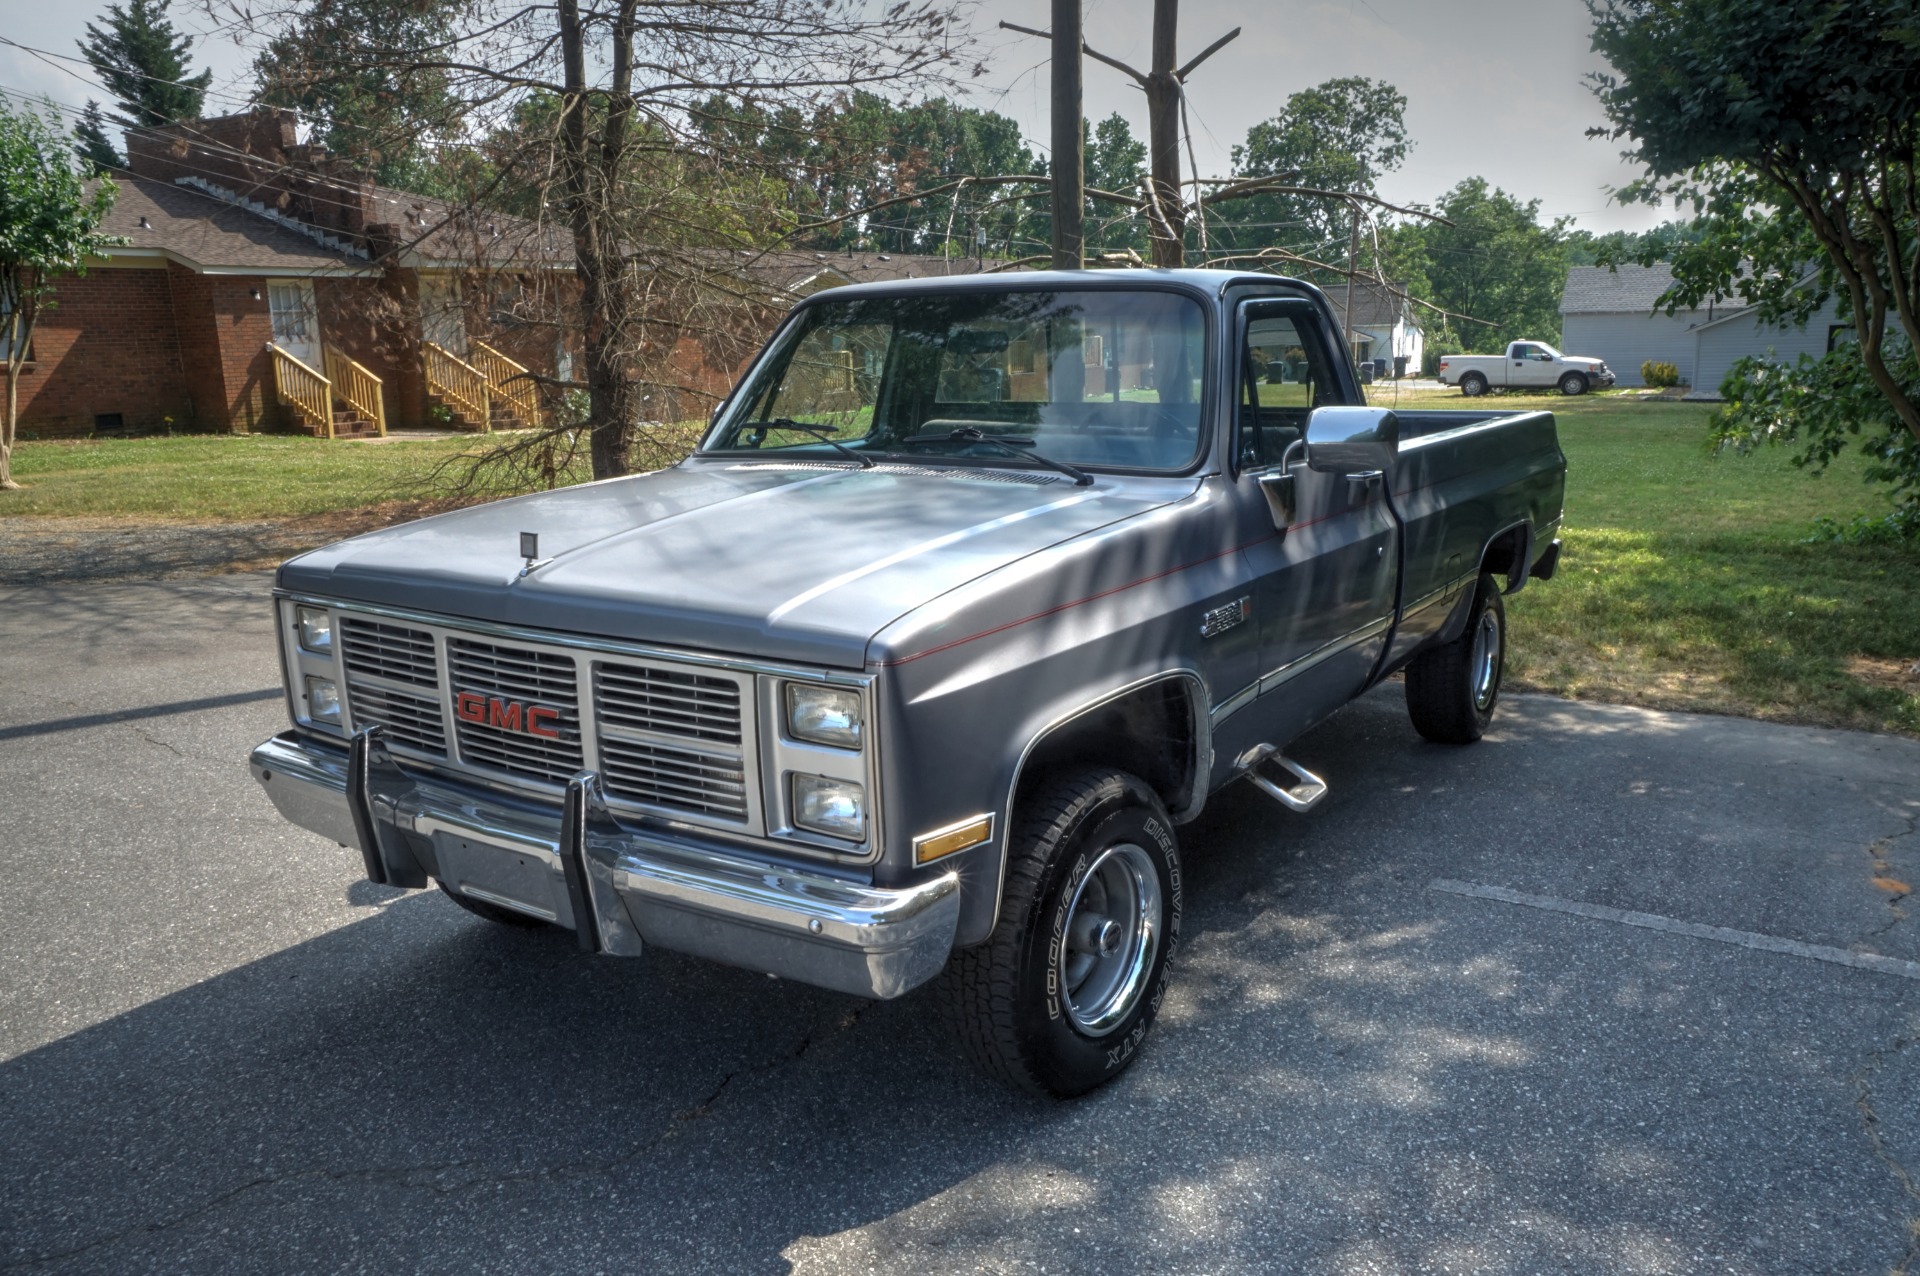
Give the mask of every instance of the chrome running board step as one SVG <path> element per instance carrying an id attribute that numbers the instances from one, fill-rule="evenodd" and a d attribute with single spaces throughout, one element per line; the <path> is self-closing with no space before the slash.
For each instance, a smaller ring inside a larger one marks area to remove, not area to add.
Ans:
<path id="1" fill-rule="evenodd" d="M 1329 792 L 1325 781 L 1279 752 L 1276 746 L 1263 743 L 1252 747 L 1237 760 L 1236 769 L 1263 792 L 1293 812 L 1304 813 L 1316 806 Z M 1284 786 L 1261 771 L 1268 766 L 1276 767 L 1292 779 Z"/>

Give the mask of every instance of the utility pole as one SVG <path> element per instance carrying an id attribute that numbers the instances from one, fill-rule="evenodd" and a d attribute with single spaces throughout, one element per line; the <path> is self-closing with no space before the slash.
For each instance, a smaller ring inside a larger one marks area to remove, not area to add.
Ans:
<path id="1" fill-rule="evenodd" d="M 1083 154 L 1079 53 L 1084 53 L 1129 75 L 1145 93 L 1148 102 L 1150 172 L 1141 209 L 1147 215 L 1153 264 L 1174 267 L 1183 265 L 1186 206 L 1181 193 L 1180 122 L 1185 80 L 1201 63 L 1240 34 L 1240 28 L 1233 29 L 1183 65 L 1177 65 L 1178 0 L 1155 0 L 1151 73 L 1145 73 L 1085 45 L 1078 0 L 1053 0 L 1053 26 L 1050 34 L 1002 20 L 1000 27 L 1052 40 L 1053 54 L 1052 135 L 1055 161 L 1052 171 L 1055 267 L 1062 266 L 1064 156 L 1070 147 L 1076 165 L 1070 178 L 1076 199 L 1084 197 Z M 1083 243 L 1081 203 L 1074 203 L 1070 219 L 1076 255 Z M 1072 99 L 1062 98 L 1067 66 L 1071 65 Z M 1072 40 L 1062 37 L 1071 21 Z M 1068 127 L 1074 130 L 1071 140 L 1066 137 Z"/>
<path id="2" fill-rule="evenodd" d="M 1051 49 L 1051 151 L 1052 265 L 1054 269 L 1077 270 L 1084 266 L 1084 127 L 1081 50 L 1084 42 L 1082 0 L 1052 0 Z"/>

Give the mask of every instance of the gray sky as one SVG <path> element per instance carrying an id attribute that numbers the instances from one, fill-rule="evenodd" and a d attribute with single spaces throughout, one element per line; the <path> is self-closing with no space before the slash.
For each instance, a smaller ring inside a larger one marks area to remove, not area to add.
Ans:
<path id="1" fill-rule="evenodd" d="M 1478 175 L 1524 199 L 1539 198 L 1543 215 L 1572 215 L 1589 230 L 1642 229 L 1664 220 L 1662 211 L 1613 204 L 1606 190 L 1635 176 L 1617 157 L 1619 145 L 1583 136 L 1602 119 L 1584 77 L 1601 64 L 1588 48 L 1590 19 L 1580 0 L 1187 0 L 1180 9 L 1183 57 L 1239 24 L 1244 33 L 1196 72 L 1189 85 L 1195 149 L 1208 176 L 1226 176 L 1231 148 L 1253 124 L 1276 113 L 1290 93 L 1334 77 L 1355 75 L 1388 80 L 1408 97 L 1407 125 L 1416 145 L 1405 166 L 1382 181 L 1381 194 L 1396 202 L 1430 201 L 1464 177 Z M 974 102 L 1017 118 L 1041 151 L 1047 134 L 1048 75 L 1044 42 L 996 30 L 1001 18 L 1040 28 L 1048 23 L 1046 0 L 981 0 L 973 18 L 990 70 L 970 91 Z M 107 0 L 0 0 L 0 35 L 69 56 L 88 22 L 105 10 Z M 1152 0 L 1087 0 L 1086 36 L 1093 47 L 1138 66 L 1147 61 Z M 55 65 L 0 45 L 0 86 L 80 106 L 90 94 L 85 66 Z M 195 64 L 215 68 L 215 90 L 208 109 L 238 109 L 246 96 L 248 52 L 215 35 L 196 47 Z M 1145 136 L 1144 101 L 1129 79 L 1091 60 L 1086 66 L 1086 112 L 1096 120 L 1117 109 Z M 176 1 L 175 22 L 200 31 L 206 23 L 191 4 Z"/>

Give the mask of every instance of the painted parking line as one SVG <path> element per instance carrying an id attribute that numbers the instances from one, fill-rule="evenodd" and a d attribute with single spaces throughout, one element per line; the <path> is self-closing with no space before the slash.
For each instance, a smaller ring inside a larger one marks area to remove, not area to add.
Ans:
<path id="1" fill-rule="evenodd" d="M 1768 952 L 1795 956 L 1920 981 L 1920 962 L 1916 962 L 1728 928 L 1694 923 L 1652 914 L 1516 891 L 1507 888 L 1438 878 L 1429 884 L 1432 890 L 1601 920 Z"/>

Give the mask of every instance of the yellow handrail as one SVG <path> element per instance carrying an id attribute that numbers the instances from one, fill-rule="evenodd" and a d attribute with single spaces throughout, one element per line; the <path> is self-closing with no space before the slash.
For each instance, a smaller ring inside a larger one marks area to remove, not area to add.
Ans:
<path id="1" fill-rule="evenodd" d="M 331 405 L 331 383 L 326 377 L 276 344 L 269 341 L 268 348 L 273 357 L 276 392 L 280 402 L 291 408 L 313 428 L 330 440 L 333 436 L 333 422 Z"/>
<path id="2" fill-rule="evenodd" d="M 470 342 L 472 363 L 484 373 L 493 393 L 506 399 L 516 410 L 526 424 L 537 427 L 539 423 L 539 404 L 536 384 L 527 376 L 528 369 L 492 347 L 476 340 Z"/>
<path id="3" fill-rule="evenodd" d="M 335 392 L 364 419 L 371 422 L 382 437 L 387 433 L 384 411 L 382 379 L 364 366 L 344 354 L 330 348 L 323 353 L 327 376 L 333 384 Z"/>
<path id="4" fill-rule="evenodd" d="M 446 400 L 469 421 L 478 423 L 478 429 L 483 432 L 491 431 L 490 389 L 487 377 L 479 370 L 443 347 L 429 341 L 423 341 L 423 361 L 428 391 Z"/>

